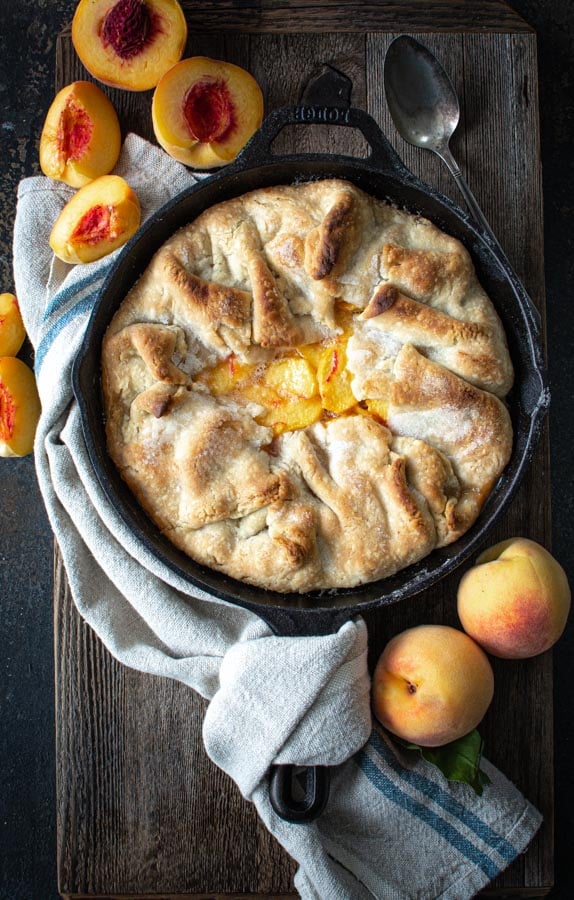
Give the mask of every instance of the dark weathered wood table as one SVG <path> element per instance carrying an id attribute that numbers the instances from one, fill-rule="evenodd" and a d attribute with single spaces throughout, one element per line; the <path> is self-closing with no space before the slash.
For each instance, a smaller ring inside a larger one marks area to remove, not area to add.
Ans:
<path id="1" fill-rule="evenodd" d="M 183 685 L 130 671 L 116 663 L 74 610 L 59 558 L 56 553 L 55 602 L 59 891 L 69 897 L 173 898 L 259 895 L 269 897 L 293 893 L 294 864 L 260 823 L 253 808 L 242 799 L 234 784 L 208 761 L 200 738 L 205 702 Z M 263 88 L 267 109 L 297 101 L 303 85 L 322 62 L 329 62 L 349 75 L 354 82 L 353 104 L 367 109 L 377 120 L 408 166 L 416 173 L 461 203 L 448 173 L 433 155 L 409 147 L 397 136 L 384 101 L 382 73 L 385 50 L 396 33 L 415 32 L 445 63 L 461 99 L 462 121 L 451 147 L 510 259 L 544 316 L 543 243 L 535 33 L 502 2 L 353 2 L 289 0 L 206 0 L 183 3 L 189 22 L 188 54 L 227 59 L 249 69 Z M 482 727 L 487 754 L 545 815 L 544 825 L 528 850 L 492 886 L 488 893 L 538 896 L 548 891 L 553 881 L 553 777 L 551 653 L 526 662 L 494 661 L 497 695 Z M 391 634 L 424 621 L 456 624 L 455 601 L 459 572 L 425 593 L 367 617 L 372 663 Z M 548 443 L 545 433 L 518 496 L 492 536 L 492 542 L 518 533 L 550 545 Z M 280 149 L 323 150 L 363 154 L 362 139 L 345 128 L 284 131 Z M 109 90 L 125 128 L 151 138 L 150 95 Z M 68 30 L 58 40 L 57 86 L 87 76 L 72 47 Z"/>

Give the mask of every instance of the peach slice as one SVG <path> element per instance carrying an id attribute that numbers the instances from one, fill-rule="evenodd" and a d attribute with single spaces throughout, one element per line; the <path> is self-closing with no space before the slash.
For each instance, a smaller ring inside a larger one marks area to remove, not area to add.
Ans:
<path id="1" fill-rule="evenodd" d="M 24 341 L 26 334 L 16 295 L 9 293 L 2 293 L 0 296 L 0 357 L 5 356 L 16 356 Z"/>
<path id="2" fill-rule="evenodd" d="M 122 89 L 142 91 L 154 88 L 164 74 L 181 59 L 187 37 L 187 26 L 184 14 L 177 0 L 80 0 L 72 20 L 72 41 L 79 58 L 87 70 L 101 82 Z"/>
<path id="3" fill-rule="evenodd" d="M 39 397 L 34 374 L 26 364 L 16 357 L 7 356 L 0 359 L 0 456 L 25 456 L 33 450 L 35 433 L 41 410 Z"/>
<path id="4" fill-rule="evenodd" d="M 40 166 L 45 175 L 74 187 L 81 187 L 98 177 L 109 173 L 116 164 L 121 149 L 121 132 L 117 114 L 111 102 L 101 89 L 88 81 L 76 81 L 59 91 L 48 110 L 40 140 Z"/>
<path id="5" fill-rule="evenodd" d="M 308 362 L 300 357 L 289 357 L 277 359 L 262 367 L 242 362 L 232 355 L 199 375 L 197 380 L 207 385 L 215 396 L 227 395 L 244 404 L 251 402 L 257 404 L 265 410 L 255 417 L 258 423 L 272 428 L 275 434 L 304 428 L 314 423 L 321 417 L 323 410 L 314 371 Z"/>
<path id="6" fill-rule="evenodd" d="M 346 367 L 346 351 L 345 347 L 346 341 L 340 340 L 333 346 L 327 347 L 321 355 L 317 370 L 317 375 L 323 406 L 328 411 L 339 414 L 345 412 L 353 407 L 358 402 L 351 389 L 349 372 Z"/>
<path id="7" fill-rule="evenodd" d="M 264 383 L 275 391 L 279 396 L 289 400 L 296 399 L 308 399 L 314 396 L 318 396 L 318 385 L 313 371 L 307 360 L 297 357 L 291 357 L 274 360 L 268 367 L 264 375 Z"/>
<path id="8" fill-rule="evenodd" d="M 50 237 L 50 245 L 57 257 L 68 263 L 87 263 L 97 260 L 125 244 L 136 231 L 140 223 L 140 206 L 137 196 L 125 180 L 118 176 L 106 175 L 96 179 L 80 189 L 64 207 L 54 225 Z"/>
<path id="9" fill-rule="evenodd" d="M 152 123 L 158 143 L 175 159 L 196 169 L 207 169 L 222 165 L 234 159 L 260 125 L 263 117 L 263 95 L 255 79 L 245 70 L 231 63 L 202 57 L 194 57 L 181 61 L 162 77 L 155 90 L 152 103 Z"/>
<path id="10" fill-rule="evenodd" d="M 308 427 L 320 418 L 323 410 L 314 371 L 307 361 L 300 357 L 288 357 L 272 361 L 265 370 L 260 379 L 253 381 L 242 389 L 242 395 L 266 408 L 265 412 L 255 418 L 258 423 L 273 428 L 275 435 Z"/>
<path id="11" fill-rule="evenodd" d="M 301 346 L 297 350 L 298 354 L 306 360 L 315 372 L 317 371 L 324 349 L 324 344 L 320 342 L 316 342 L 311 344 Z"/>
<path id="12" fill-rule="evenodd" d="M 287 401 L 284 397 L 280 396 L 274 388 L 267 385 L 261 381 L 255 381 L 251 380 L 241 385 L 237 395 L 241 402 L 250 402 L 266 408 L 268 410 L 284 405 Z"/>
<path id="13" fill-rule="evenodd" d="M 207 385 L 214 396 L 229 395 L 239 392 L 250 377 L 255 367 L 252 365 L 241 362 L 235 355 L 231 354 L 211 368 L 200 373 L 197 380 Z"/>
<path id="14" fill-rule="evenodd" d="M 387 423 L 389 402 L 380 398 L 366 400 L 366 407 L 369 415 L 374 418 L 384 423 Z"/>
<path id="15" fill-rule="evenodd" d="M 272 428 L 276 435 L 305 428 L 313 424 L 320 419 L 323 411 L 321 401 L 319 397 L 297 399 L 293 402 L 285 401 L 279 405 L 269 409 L 264 413 L 255 418 L 258 423 Z"/>

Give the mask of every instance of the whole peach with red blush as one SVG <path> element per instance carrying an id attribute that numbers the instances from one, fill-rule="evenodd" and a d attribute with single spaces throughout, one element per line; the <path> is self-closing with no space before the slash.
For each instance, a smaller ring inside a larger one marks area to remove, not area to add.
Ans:
<path id="1" fill-rule="evenodd" d="M 548 650 L 561 636 L 566 625 L 571 603 L 570 587 L 564 570 L 553 556 L 537 542 L 523 538 L 511 538 L 494 546 L 479 556 L 474 567 L 468 570 L 460 581 L 457 599 L 458 613 L 463 629 L 489 653 L 497 657 L 519 659 L 535 656 Z"/>

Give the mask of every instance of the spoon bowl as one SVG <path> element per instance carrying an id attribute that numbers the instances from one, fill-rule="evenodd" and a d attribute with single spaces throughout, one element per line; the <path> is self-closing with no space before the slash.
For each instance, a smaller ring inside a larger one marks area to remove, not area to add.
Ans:
<path id="1" fill-rule="evenodd" d="M 460 120 L 460 110 L 458 98 L 450 79 L 434 55 L 424 46 L 409 36 L 403 35 L 394 40 L 389 47 L 385 58 L 384 73 L 384 87 L 388 106 L 399 134 L 410 144 L 442 154 L 448 144 Z"/>

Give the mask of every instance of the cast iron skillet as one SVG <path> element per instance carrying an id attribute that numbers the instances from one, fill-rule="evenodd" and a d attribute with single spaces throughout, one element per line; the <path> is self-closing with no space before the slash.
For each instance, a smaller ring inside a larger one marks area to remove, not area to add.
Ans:
<path id="1" fill-rule="evenodd" d="M 313 104 L 282 108 L 272 112 L 235 162 L 182 193 L 160 210 L 136 233 L 113 266 L 96 301 L 72 374 L 74 392 L 79 405 L 87 447 L 97 476 L 110 502 L 148 550 L 191 584 L 258 614 L 280 635 L 325 634 L 336 630 L 345 621 L 369 609 L 389 604 L 424 590 L 448 574 L 474 553 L 507 507 L 531 459 L 549 401 L 539 340 L 539 316 L 509 263 L 468 215 L 406 168 L 369 114 L 346 103 L 337 76 L 330 75 L 317 88 Z M 100 371 L 100 354 L 103 335 L 118 306 L 147 265 L 152 255 L 176 230 L 194 220 L 206 208 L 256 188 L 332 177 L 345 178 L 369 194 L 430 219 L 447 233 L 461 240 L 470 252 L 482 284 L 493 301 L 505 327 L 517 380 L 508 401 L 514 429 L 514 445 L 510 462 L 488 498 L 475 525 L 453 545 L 433 551 L 428 557 L 389 578 L 354 588 L 285 595 L 250 586 L 196 563 L 172 545 L 149 520 L 119 475 L 106 450 Z M 361 131 L 371 150 L 367 159 L 327 154 L 273 155 L 272 143 L 282 129 L 288 124 L 346 126 Z M 278 813 L 292 822 L 312 818 L 323 808 L 328 792 L 327 772 L 320 767 L 310 770 L 304 802 L 291 795 L 291 767 L 276 767 L 271 785 L 271 799 Z"/>

